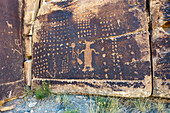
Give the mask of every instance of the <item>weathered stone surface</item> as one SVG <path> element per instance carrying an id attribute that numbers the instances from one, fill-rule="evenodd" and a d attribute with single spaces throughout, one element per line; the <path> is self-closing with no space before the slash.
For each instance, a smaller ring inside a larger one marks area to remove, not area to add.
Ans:
<path id="1" fill-rule="evenodd" d="M 1 108 L 0 110 L 3 112 L 15 109 L 16 105 L 12 105 L 10 106 L 6 106 Z"/>
<path id="2" fill-rule="evenodd" d="M 23 60 L 22 41 L 22 9 L 23 11 L 22 7 L 23 5 L 22 0 L 0 0 L 0 27 L 0 51 L 1 55 L 0 53 L 0 100 L 10 97 L 8 95 L 15 96 L 23 91 L 21 90 L 15 91 L 17 84 L 21 83 L 24 81 L 23 76 Z"/>
<path id="3" fill-rule="evenodd" d="M 158 27 L 160 27 L 167 22 L 170 21 L 170 15 L 169 17 L 170 9 L 169 10 L 170 5 L 169 7 L 170 1 L 168 0 L 151 0 L 150 7 L 151 11 L 150 11 L 152 22 L 152 28 L 154 29 Z"/>
<path id="4" fill-rule="evenodd" d="M 166 97 L 170 97 L 170 75 L 169 71 L 170 67 L 170 59 L 169 61 L 170 53 L 170 46 L 169 48 L 170 37 L 169 39 L 170 35 L 168 33 L 164 32 L 165 31 L 161 28 L 158 28 L 153 30 L 152 41 L 153 60 L 153 76 L 154 74 L 153 81 L 153 95 L 155 96 Z"/>
<path id="5" fill-rule="evenodd" d="M 10 98 L 18 96 L 24 93 L 24 91 L 25 81 L 21 80 L 18 80 L 18 81 L 10 83 L 8 83 L 0 84 L 0 100 L 7 99 L 5 98 Z"/>
<path id="6" fill-rule="evenodd" d="M 32 75 L 31 71 L 32 73 L 32 60 L 28 60 L 24 62 L 24 69 L 25 79 L 27 86 L 31 86 Z"/>
<path id="7" fill-rule="evenodd" d="M 40 2 L 42 0 L 24 0 L 25 7 L 24 8 L 24 30 L 23 34 L 26 35 L 32 35 L 32 32 L 35 19 L 38 11 Z"/>
<path id="8" fill-rule="evenodd" d="M 30 35 L 29 37 L 25 37 L 24 41 L 25 49 L 25 56 L 27 57 L 31 57 L 32 55 L 32 37 Z"/>
<path id="9" fill-rule="evenodd" d="M 170 59 L 169 61 L 170 53 L 170 47 L 169 49 L 170 41 L 170 19 L 169 10 L 170 12 L 169 6 L 170 2 L 167 0 L 158 0 L 154 1 L 152 0 L 151 4 L 151 8 L 152 26 L 153 29 L 152 34 L 152 49 L 153 67 L 153 96 L 168 97 L 169 99 L 170 95 L 170 76 L 169 72 L 170 68 Z"/>
<path id="10" fill-rule="evenodd" d="M 67 0 L 69 1 L 55 2 L 44 2 L 40 8 L 38 14 L 34 27 L 33 42 L 33 73 L 32 88 L 36 87 L 37 84 L 41 84 L 42 80 L 49 80 L 52 85 L 53 92 L 68 92 L 88 94 L 113 95 L 127 97 L 150 96 L 151 94 L 150 58 L 149 40 L 148 25 L 145 0 L 138 1 L 110 0 L 100 1 L 102 0 Z"/>

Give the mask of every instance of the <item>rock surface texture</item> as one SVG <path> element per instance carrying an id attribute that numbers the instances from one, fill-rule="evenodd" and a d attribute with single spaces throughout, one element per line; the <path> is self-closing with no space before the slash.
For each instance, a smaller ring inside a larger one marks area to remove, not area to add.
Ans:
<path id="1" fill-rule="evenodd" d="M 32 71 L 33 73 L 32 88 L 34 88 L 45 80 L 50 81 L 53 92 L 68 93 L 94 94 L 115 96 L 132 97 L 146 97 L 151 95 L 152 88 L 150 70 L 150 51 L 148 27 L 148 15 L 146 9 L 146 0 L 125 0 L 67 0 L 63 1 L 55 0 L 48 0 L 47 2 L 43 1 L 41 5 L 34 23 L 33 40 L 33 64 Z"/>
<path id="2" fill-rule="evenodd" d="M 24 29 L 23 34 L 27 36 L 28 35 L 32 35 L 32 32 L 35 19 L 39 8 L 39 4 L 40 0 L 24 0 Z"/>
<path id="3" fill-rule="evenodd" d="M 24 82 L 23 75 L 23 59 L 22 40 L 22 18 L 23 8 L 22 10 L 23 5 L 22 0 L 0 0 L 0 41 L 1 39 L 0 44 L 0 100 L 2 100 L 8 98 L 13 97 L 22 93 L 23 89 Z"/>
<path id="4" fill-rule="evenodd" d="M 155 96 L 166 97 L 170 98 L 170 66 L 169 68 L 170 64 L 170 16 L 169 14 L 170 10 L 169 6 L 170 2 L 169 0 L 152 0 L 151 3 L 151 9 L 152 27 L 152 44 L 152 48 L 153 66 L 153 95 Z"/>

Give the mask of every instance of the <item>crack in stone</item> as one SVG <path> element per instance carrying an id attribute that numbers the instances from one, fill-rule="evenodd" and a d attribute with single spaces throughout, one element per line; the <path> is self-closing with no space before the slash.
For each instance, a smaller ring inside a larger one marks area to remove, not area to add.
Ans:
<path id="1" fill-rule="evenodd" d="M 150 52 L 150 60 L 151 64 L 150 62 L 151 68 L 150 67 L 151 70 L 151 80 L 152 78 L 151 82 L 153 82 L 153 64 L 152 51 L 152 40 L 151 42 L 152 34 L 152 18 L 150 12 L 150 6 L 151 0 L 146 0 L 146 11 L 148 14 L 148 18 L 149 16 L 148 21 L 148 26 L 149 38 Z M 153 83 L 151 83 L 152 85 L 151 96 L 153 93 Z"/>

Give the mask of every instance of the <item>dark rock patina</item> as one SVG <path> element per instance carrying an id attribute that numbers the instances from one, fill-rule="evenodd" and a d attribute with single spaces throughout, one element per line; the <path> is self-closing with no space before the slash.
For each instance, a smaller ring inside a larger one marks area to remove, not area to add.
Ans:
<path id="1" fill-rule="evenodd" d="M 151 92 L 150 60 L 149 38 L 146 8 L 146 1 L 144 0 L 134 2 L 122 0 L 105 0 L 107 1 L 79 0 L 76 2 L 73 0 L 58 2 L 49 2 L 43 3 L 40 8 L 34 25 L 33 40 L 33 83 L 32 87 L 36 87 L 42 80 L 50 80 L 54 92 L 72 92 L 76 93 L 110 95 L 124 96 L 129 97 L 146 96 L 150 96 Z"/>
<path id="2" fill-rule="evenodd" d="M 18 0 L 0 0 L 0 41 L 1 39 L 0 44 L 0 100 L 12 97 L 22 93 L 23 89 L 24 82 L 23 75 L 23 59 L 22 40 L 22 11 L 23 13 L 22 7 L 23 3 Z"/>

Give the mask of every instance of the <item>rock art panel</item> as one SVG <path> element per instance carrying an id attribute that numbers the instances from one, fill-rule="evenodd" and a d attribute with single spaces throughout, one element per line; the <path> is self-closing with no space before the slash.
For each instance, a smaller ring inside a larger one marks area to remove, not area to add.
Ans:
<path id="1" fill-rule="evenodd" d="M 153 66 L 153 96 L 166 97 L 170 98 L 170 76 L 169 72 L 170 68 L 170 63 L 169 59 L 170 55 L 170 46 L 169 48 L 170 42 L 170 21 L 169 10 L 169 6 L 170 2 L 167 0 L 157 0 L 151 2 L 151 16 L 153 20 L 152 23 L 153 30 L 152 31 L 152 48 Z"/>
<path id="2" fill-rule="evenodd" d="M 18 94 L 21 94 L 23 90 L 23 87 L 19 87 L 22 85 L 20 84 L 24 85 L 23 72 L 23 59 L 22 40 L 22 16 L 23 11 L 22 6 L 23 8 L 23 4 L 22 0 L 1 0 L 0 3 L 0 28 L 0 54 L 0 100 L 1 100 L 15 96 Z M 16 90 L 16 89 L 20 89 L 21 90 Z"/>
<path id="3" fill-rule="evenodd" d="M 141 96 L 145 97 L 151 95 L 150 57 L 148 25 L 146 9 L 146 1 L 144 0 L 139 1 L 123 0 L 107 0 L 103 1 L 99 0 L 67 0 L 65 1 L 57 2 L 51 1 L 43 2 L 39 10 L 38 15 L 35 21 L 33 36 L 33 59 L 32 74 L 33 72 L 32 88 L 36 87 L 37 84 L 41 84 L 44 80 L 50 81 L 54 92 L 70 93 L 93 94 L 132 97 L 136 97 Z"/>

